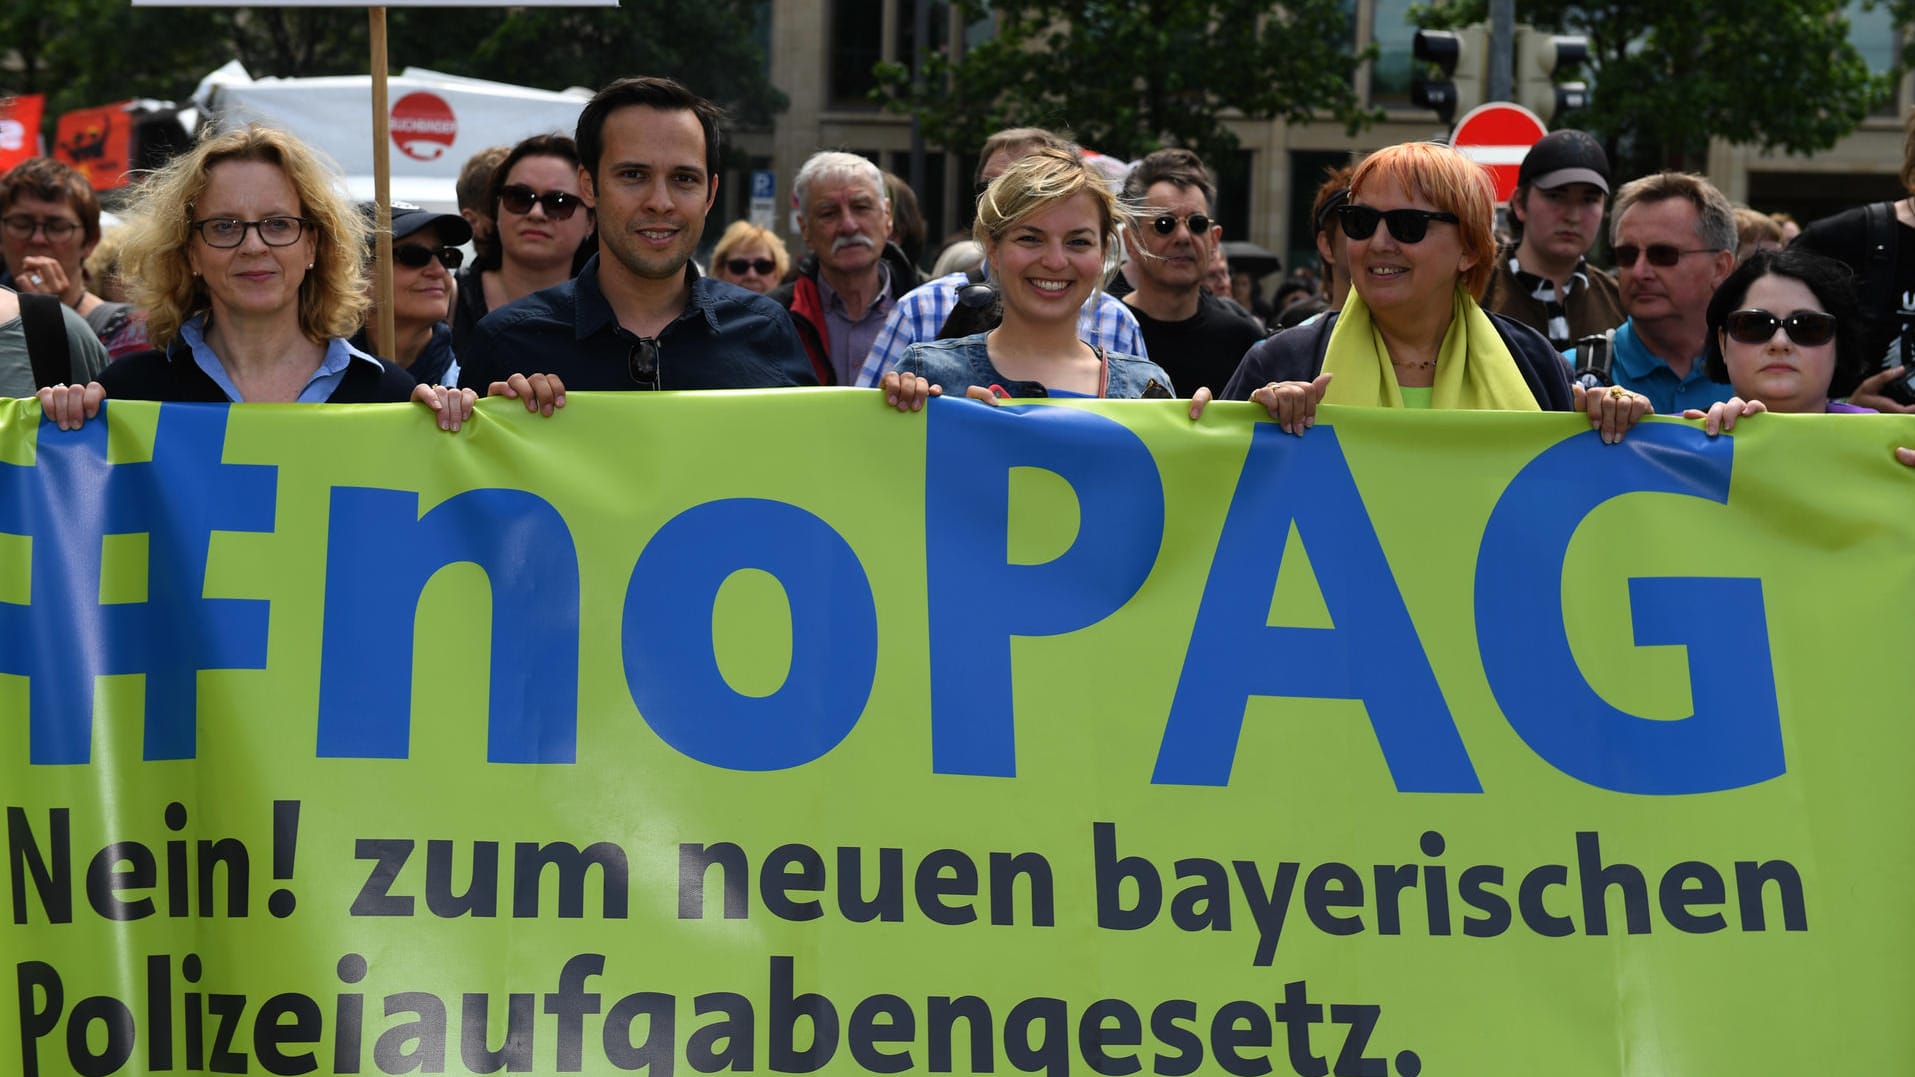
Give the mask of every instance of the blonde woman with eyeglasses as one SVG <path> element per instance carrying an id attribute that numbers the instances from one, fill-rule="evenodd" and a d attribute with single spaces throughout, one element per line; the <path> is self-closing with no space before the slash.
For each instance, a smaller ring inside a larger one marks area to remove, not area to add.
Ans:
<path id="1" fill-rule="evenodd" d="M 349 345 L 368 302 L 361 280 L 366 225 L 357 210 L 339 194 L 317 155 L 293 136 L 257 125 L 206 139 L 144 184 L 121 256 L 137 304 L 148 311 L 148 334 L 157 349 L 130 355 L 104 369 L 95 382 L 40 390 L 42 409 L 63 429 L 74 429 L 96 414 L 102 398 L 239 403 L 357 403 L 417 400 L 434 409 L 442 429 L 456 429 L 470 415 L 473 393 L 417 383 L 405 371 Z"/>

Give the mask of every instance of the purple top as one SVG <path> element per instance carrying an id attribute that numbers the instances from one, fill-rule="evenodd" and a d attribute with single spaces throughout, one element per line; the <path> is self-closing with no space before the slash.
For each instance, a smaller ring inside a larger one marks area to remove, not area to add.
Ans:
<path id="1" fill-rule="evenodd" d="M 1853 405 L 1843 401 L 1830 400 L 1826 409 L 1827 413 L 1877 413 L 1875 409 Z"/>

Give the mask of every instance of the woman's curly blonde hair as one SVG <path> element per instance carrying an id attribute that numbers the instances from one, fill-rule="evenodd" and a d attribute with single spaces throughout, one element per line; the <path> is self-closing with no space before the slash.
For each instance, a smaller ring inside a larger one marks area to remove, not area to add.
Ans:
<path id="1" fill-rule="evenodd" d="M 155 347 L 166 348 L 187 320 L 211 308 L 211 298 L 203 280 L 193 274 L 188 255 L 196 204 L 208 186 L 211 169 L 231 161 L 261 162 L 277 166 L 292 184 L 314 245 L 313 265 L 299 287 L 299 319 L 302 333 L 316 342 L 351 335 L 360 326 L 369 300 L 362 282 L 367 223 L 336 185 L 336 173 L 318 153 L 287 132 L 252 124 L 223 134 L 214 134 L 149 177 L 142 186 L 130 214 L 119 258 L 131 301 L 148 312 L 147 331 Z"/>

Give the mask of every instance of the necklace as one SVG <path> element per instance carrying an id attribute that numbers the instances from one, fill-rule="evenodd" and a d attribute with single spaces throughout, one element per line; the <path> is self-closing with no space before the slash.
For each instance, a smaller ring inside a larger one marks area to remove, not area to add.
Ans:
<path id="1" fill-rule="evenodd" d="M 1436 359 L 1413 361 L 1398 360 L 1393 358 L 1389 361 L 1395 366 L 1411 369 L 1433 369 L 1437 363 Z"/>

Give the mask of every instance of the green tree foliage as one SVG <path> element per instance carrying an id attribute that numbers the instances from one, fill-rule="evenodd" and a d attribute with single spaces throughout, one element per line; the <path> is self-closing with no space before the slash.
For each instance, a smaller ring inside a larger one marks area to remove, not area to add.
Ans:
<path id="1" fill-rule="evenodd" d="M 659 0 L 626 0 L 618 8 L 391 8 L 388 13 L 388 58 L 395 70 L 411 66 L 544 88 L 595 87 L 627 74 L 670 74 L 731 109 L 740 124 L 763 125 L 786 106 L 786 99 L 769 81 L 761 28 L 768 6 L 763 0 L 705 0 L 690 4 Z M 5 0 L 0 3 L 0 40 L 18 61 L 17 71 L 0 70 L 0 93 L 48 94 L 47 135 L 61 111 L 138 97 L 184 101 L 205 74 L 236 57 L 256 76 L 304 76 L 365 73 L 369 57 L 367 12 L 360 8 L 216 8 L 132 7 L 127 0 Z"/>
<path id="2" fill-rule="evenodd" d="M 1591 106 L 1559 120 L 1559 125 L 1582 127 L 1604 139 L 1621 174 L 1641 174 L 1665 168 L 1701 170 L 1711 137 L 1805 156 L 1831 147 L 1892 96 L 1900 72 L 1874 76 L 1850 42 L 1845 0 L 1745 0 L 1729 6 L 1707 0 L 1599 0 L 1524 0 L 1518 17 L 1540 29 L 1588 36 L 1591 50 Z M 1454 27 L 1487 18 L 1483 0 L 1414 9 L 1411 17 L 1425 27 Z M 1915 1 L 1897 0 L 1902 22 L 1915 12 Z"/>
<path id="3" fill-rule="evenodd" d="M 1253 118 L 1283 117 L 1295 121 L 1335 116 L 1353 130 L 1375 117 L 1361 109 L 1353 88 L 1353 72 L 1365 54 L 1353 54 L 1350 14 L 1341 0 L 1072 0 L 1059 2 L 965 0 L 959 5 L 967 22 L 995 18 L 995 34 L 968 48 L 959 60 L 933 54 L 916 86 L 903 65 L 881 65 L 879 94 L 892 109 L 917 114 L 928 141 L 957 149 L 973 149 L 993 130 L 1019 124 L 1070 130 L 1081 143 L 1113 156 L 1133 158 L 1166 145 L 1184 145 L 1215 161 L 1236 147 L 1236 140 L 1222 121 L 1228 109 Z"/>

